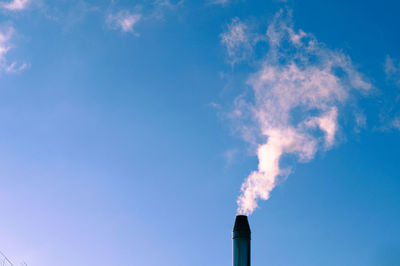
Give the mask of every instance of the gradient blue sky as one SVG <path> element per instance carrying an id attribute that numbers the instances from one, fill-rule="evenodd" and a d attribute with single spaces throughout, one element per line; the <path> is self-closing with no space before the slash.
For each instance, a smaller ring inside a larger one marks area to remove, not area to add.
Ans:
<path id="1" fill-rule="evenodd" d="M 263 202 L 249 219 L 252 229 L 252 261 L 254 266 L 400 266 L 400 105 L 400 21 L 398 1 L 290 0 L 286 2 L 274 0 L 179 1 L 157 0 L 146 1 L 22 0 L 12 2 L 1 0 L 0 49 L 0 249 L 17 266 L 23 261 L 32 266 L 84 266 L 91 265 L 178 266 L 231 265 L 231 233 L 241 184 L 249 173 L 257 167 L 257 159 L 250 147 L 234 129 L 235 125 L 227 117 L 235 99 L 247 88 L 246 79 L 260 67 L 256 59 L 232 64 L 220 37 L 235 18 L 251 25 L 256 32 L 263 33 L 279 9 L 292 10 L 294 27 L 312 34 L 330 49 L 339 51 L 351 57 L 354 66 L 374 85 L 371 93 L 357 99 L 357 109 L 364 114 L 367 123 L 355 130 L 345 112 L 341 114 L 340 138 L 331 150 L 317 153 L 315 159 L 305 164 L 291 162 L 293 173 L 273 191 L 271 199 Z M 256 48 L 255 57 L 262 57 L 267 48 Z"/>

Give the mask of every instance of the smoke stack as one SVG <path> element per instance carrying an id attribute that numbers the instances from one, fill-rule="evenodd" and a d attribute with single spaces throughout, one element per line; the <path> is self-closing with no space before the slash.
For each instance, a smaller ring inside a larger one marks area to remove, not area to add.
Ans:
<path id="1" fill-rule="evenodd" d="M 233 266 L 250 266 L 250 247 L 251 233 L 248 221 L 247 216 L 243 215 L 237 215 L 236 218 L 233 230 Z"/>

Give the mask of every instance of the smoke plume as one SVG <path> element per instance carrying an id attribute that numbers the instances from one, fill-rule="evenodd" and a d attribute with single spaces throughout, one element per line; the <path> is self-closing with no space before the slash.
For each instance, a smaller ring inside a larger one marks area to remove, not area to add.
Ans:
<path id="1" fill-rule="evenodd" d="M 338 122 L 341 111 L 351 97 L 352 93 L 357 91 L 363 93 L 369 91 L 372 86 L 354 67 L 349 57 L 338 51 L 327 48 L 324 44 L 318 42 L 314 36 L 301 30 L 295 30 L 291 22 L 290 12 L 280 11 L 268 27 L 266 34 L 256 38 L 264 43 L 255 45 L 268 45 L 268 51 L 256 71 L 250 77 L 247 82 L 252 92 L 251 99 L 240 97 L 236 100 L 233 116 L 241 122 L 241 130 L 246 139 L 254 142 L 258 159 L 258 169 L 250 173 L 241 187 L 241 193 L 237 201 L 238 205 L 238 213 L 249 215 L 257 208 L 259 199 L 267 200 L 280 178 L 288 176 L 290 169 L 282 168 L 280 161 L 283 155 L 294 155 L 301 162 L 306 162 L 312 159 L 318 150 L 327 150 L 335 144 L 337 133 L 340 128 Z M 242 33 L 235 45 L 234 41 L 236 30 L 231 37 L 229 30 L 236 29 L 235 25 L 230 25 L 227 32 L 222 35 L 222 41 L 229 39 L 229 45 L 236 48 L 243 44 L 247 46 L 253 40 L 243 40 L 243 36 L 255 36 L 249 33 Z M 243 23 L 235 19 L 232 23 Z"/>

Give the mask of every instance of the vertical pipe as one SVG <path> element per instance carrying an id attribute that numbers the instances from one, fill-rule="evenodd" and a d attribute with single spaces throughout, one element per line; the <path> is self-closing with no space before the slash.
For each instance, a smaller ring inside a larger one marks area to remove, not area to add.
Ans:
<path id="1" fill-rule="evenodd" d="M 247 216 L 243 215 L 237 215 L 236 218 L 233 230 L 233 266 L 250 266 L 250 253 L 251 255 L 250 249 L 251 233 L 248 221 Z"/>

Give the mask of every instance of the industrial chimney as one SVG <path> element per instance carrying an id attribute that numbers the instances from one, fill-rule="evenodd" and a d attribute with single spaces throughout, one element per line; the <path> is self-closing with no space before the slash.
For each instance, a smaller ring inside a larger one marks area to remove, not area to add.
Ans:
<path id="1" fill-rule="evenodd" d="M 243 215 L 237 215 L 236 218 L 233 230 L 233 266 L 250 266 L 250 247 L 251 233 L 248 221 L 247 216 Z"/>

